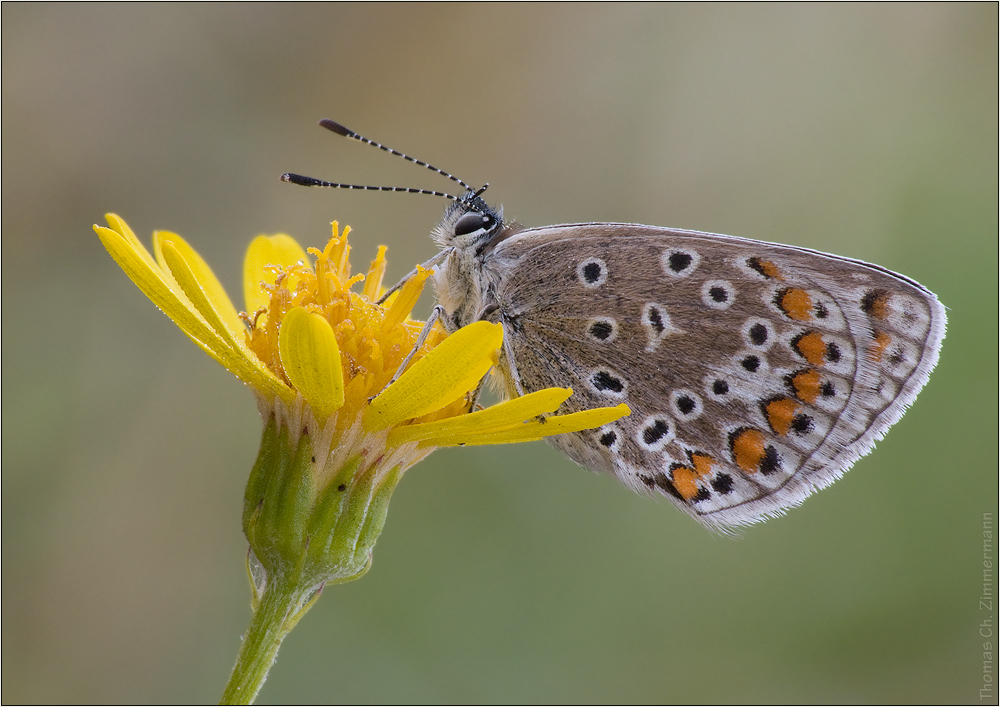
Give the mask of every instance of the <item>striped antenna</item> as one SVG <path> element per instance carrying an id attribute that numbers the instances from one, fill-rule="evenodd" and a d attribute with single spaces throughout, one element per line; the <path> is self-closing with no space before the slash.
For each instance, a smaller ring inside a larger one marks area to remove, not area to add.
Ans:
<path id="1" fill-rule="evenodd" d="M 372 186 L 330 182 L 287 172 L 280 177 L 281 181 L 304 186 L 376 191 L 385 191 L 424 194 L 446 198 L 453 201 L 468 201 L 473 210 L 479 210 L 472 202 L 488 188 L 488 183 L 478 190 L 474 189 L 465 182 L 451 174 L 422 161 L 368 139 L 329 119 L 323 119 L 318 124 L 339 135 L 355 139 L 438 173 L 464 187 L 468 193 L 464 198 L 439 191 L 405 187 Z"/>
<path id="2" fill-rule="evenodd" d="M 358 190 L 386 191 L 433 195 L 446 198 L 453 201 L 460 201 L 459 197 L 439 191 L 402 187 L 377 186 L 359 185 L 332 182 L 290 173 L 286 173 L 280 176 L 281 181 L 303 186 L 316 187 L 338 188 Z"/>
<path id="3" fill-rule="evenodd" d="M 426 168 L 444 176 L 460 185 L 470 192 L 475 190 L 462 180 L 447 172 L 400 152 L 366 138 L 354 132 L 330 119 L 322 119 L 319 123 L 319 125 L 339 135 L 358 140 L 363 143 L 371 145 L 389 153 Z"/>

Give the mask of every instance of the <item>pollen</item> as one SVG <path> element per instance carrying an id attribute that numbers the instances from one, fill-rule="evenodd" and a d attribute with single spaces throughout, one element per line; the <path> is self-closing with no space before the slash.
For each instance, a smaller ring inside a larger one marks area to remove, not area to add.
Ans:
<path id="1" fill-rule="evenodd" d="M 345 405 L 357 409 L 386 386 L 415 345 L 422 328 L 422 323 L 410 320 L 410 314 L 431 271 L 424 271 L 413 277 L 381 307 L 377 302 L 386 266 L 383 246 L 365 274 L 352 275 L 350 263 L 349 226 L 339 233 L 338 223 L 334 222 L 332 236 L 323 249 L 309 248 L 308 252 L 316 258 L 313 266 L 303 262 L 270 268 L 274 284 L 260 283 L 268 302 L 264 316 L 257 318 L 246 334 L 247 345 L 276 376 L 290 383 L 279 356 L 278 345 L 281 324 L 290 309 L 299 307 L 323 317 L 332 327 L 340 353 L 345 387 Z M 416 361 L 444 339 L 447 334 L 439 327 L 435 327 L 411 361 Z M 361 293 L 351 289 L 363 282 Z"/>

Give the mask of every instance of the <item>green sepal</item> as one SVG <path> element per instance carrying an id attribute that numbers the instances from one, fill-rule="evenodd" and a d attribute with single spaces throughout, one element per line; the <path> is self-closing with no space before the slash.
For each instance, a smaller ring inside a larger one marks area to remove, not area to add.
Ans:
<path id="1" fill-rule="evenodd" d="M 316 513 L 315 535 L 311 533 L 310 555 L 312 562 L 324 566 L 327 582 L 337 584 L 357 579 L 367 571 L 371 563 L 370 552 L 378 533 L 367 533 L 372 542 L 363 547 L 358 542 L 365 534 L 365 525 L 371 519 L 370 509 L 373 498 L 373 484 L 376 474 L 376 468 L 369 468 L 359 473 L 360 458 L 347 465 L 348 474 L 339 474 L 327 491 L 328 503 L 322 514 Z"/>
<path id="2" fill-rule="evenodd" d="M 313 477 L 312 444 L 309 435 L 304 435 L 299 438 L 294 454 L 288 454 L 288 464 L 273 479 L 268 488 L 268 495 L 265 499 L 261 525 L 269 540 L 271 553 L 279 560 L 288 580 L 292 581 L 303 569 L 306 526 L 312 510 L 312 481 Z M 285 448 L 290 452 L 290 445 Z"/>
<path id="3" fill-rule="evenodd" d="M 249 478 L 245 495 L 243 521 L 245 533 L 256 556 L 269 575 L 279 569 L 291 581 L 303 570 L 303 552 L 306 526 L 312 509 L 313 479 L 312 445 L 309 435 L 299 437 L 293 451 L 288 428 L 283 426 L 279 433 L 273 416 L 265 426 L 258 458 Z"/>
<path id="4" fill-rule="evenodd" d="M 363 454 L 352 458 L 332 473 L 330 481 L 320 489 L 315 488 L 315 479 L 327 476 L 315 464 L 312 439 L 307 430 L 290 430 L 286 425 L 280 428 L 273 416 L 264 427 L 258 458 L 248 480 L 244 503 L 244 530 L 254 554 L 269 582 L 278 577 L 284 582 L 318 587 L 326 583 L 341 583 L 361 577 L 370 566 L 372 549 L 384 525 L 389 500 L 401 474 L 400 468 L 385 470 L 376 465 L 365 468 Z"/>
<path id="5" fill-rule="evenodd" d="M 370 566 L 371 551 L 384 525 L 391 496 L 399 480 L 401 471 L 399 467 L 394 467 L 378 486 L 369 504 L 367 514 L 356 545 L 355 554 L 355 563 L 366 561 Z"/>
<path id="6" fill-rule="evenodd" d="M 317 465 L 310 428 L 278 424 L 278 415 L 271 415 L 265 424 L 258 456 L 246 485 L 243 513 L 243 528 L 251 547 L 247 557 L 247 569 L 252 587 L 254 616 L 222 701 L 226 704 L 247 703 L 254 699 L 285 635 L 316 601 L 326 585 L 344 583 L 363 576 L 371 566 L 373 547 L 384 525 L 388 504 L 405 466 L 386 467 L 384 451 L 373 454 L 367 440 L 357 446 L 358 453 L 345 459 L 341 453 L 322 454 L 324 467 Z M 329 479 L 317 487 L 317 479 Z"/>
<path id="7" fill-rule="evenodd" d="M 307 552 L 310 564 L 322 565 L 326 563 L 337 524 L 347 504 L 356 473 L 361 464 L 361 457 L 359 456 L 348 461 L 338 472 L 318 499 L 307 530 L 309 544 Z"/>
<path id="8" fill-rule="evenodd" d="M 351 565 L 354 565 L 355 548 L 366 518 L 372 496 L 375 473 L 375 469 L 368 468 L 356 476 L 354 483 L 348 490 L 348 497 L 346 506 L 337 521 L 336 526 L 329 540 L 328 556 L 349 559 Z"/>
<path id="9" fill-rule="evenodd" d="M 260 521 L 260 517 L 264 509 L 264 503 L 271 482 L 287 466 L 288 448 L 288 433 L 286 428 L 282 428 L 280 434 L 275 417 L 271 416 L 265 426 L 257 459 L 252 469 L 245 492 L 243 516 L 243 528 L 252 548 L 257 552 Z"/>

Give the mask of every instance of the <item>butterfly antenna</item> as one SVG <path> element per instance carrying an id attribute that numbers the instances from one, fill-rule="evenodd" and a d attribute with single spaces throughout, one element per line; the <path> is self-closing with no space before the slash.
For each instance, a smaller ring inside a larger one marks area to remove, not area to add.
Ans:
<path id="1" fill-rule="evenodd" d="M 323 119 L 318 124 L 339 135 L 355 139 L 373 146 L 442 175 L 464 187 L 469 192 L 474 192 L 471 197 L 460 197 L 440 191 L 405 187 L 371 186 L 332 182 L 290 173 L 286 173 L 279 177 L 281 181 L 304 186 L 376 191 L 387 191 L 430 195 L 442 197 L 454 201 L 469 201 L 469 207 L 476 211 L 480 210 L 472 202 L 488 188 L 488 183 L 476 191 L 465 182 L 451 174 L 422 161 L 414 158 L 368 139 L 329 119 Z"/>
<path id="2" fill-rule="evenodd" d="M 411 157 L 405 154 L 373 141 L 360 135 L 340 124 L 330 119 L 323 119 L 319 121 L 319 125 L 339 135 L 357 140 L 361 142 L 378 148 L 389 153 L 421 166 L 446 177 L 451 180 L 457 183 L 469 191 L 474 191 L 474 189 L 462 180 L 449 173 L 420 160 Z"/>
<path id="3" fill-rule="evenodd" d="M 338 188 L 358 190 L 381 191 L 402 192 L 406 193 L 423 194 L 442 197 L 457 202 L 461 199 L 454 195 L 438 191 L 405 187 L 375 186 L 336 183 L 291 173 L 286 173 L 280 176 L 281 181 L 304 186 L 315 187 Z"/>

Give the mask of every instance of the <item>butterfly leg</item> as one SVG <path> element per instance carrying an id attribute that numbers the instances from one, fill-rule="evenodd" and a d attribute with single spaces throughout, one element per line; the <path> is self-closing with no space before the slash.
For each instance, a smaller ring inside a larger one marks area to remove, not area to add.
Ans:
<path id="1" fill-rule="evenodd" d="M 396 381 L 406 369 L 416 352 L 422 347 L 426 340 L 435 323 L 441 318 L 444 313 L 444 308 L 438 305 L 433 309 L 431 314 L 421 331 L 413 347 L 409 353 L 405 358 L 390 381 L 385 387 L 387 387 Z M 484 376 L 479 382 L 476 387 L 471 393 L 469 397 L 469 412 L 474 411 L 486 380 L 488 376 Z"/>
<path id="2" fill-rule="evenodd" d="M 445 249 L 440 252 L 433 258 L 420 265 L 405 276 L 391 288 L 384 293 L 377 301 L 376 304 L 381 305 L 394 293 L 400 289 L 407 282 L 418 274 L 419 269 L 433 269 L 442 263 L 452 251 L 452 249 Z"/>
<path id="3" fill-rule="evenodd" d="M 508 392 L 512 386 L 518 398 L 524 397 L 524 387 L 521 383 L 521 374 L 517 372 L 517 364 L 514 360 L 514 351 L 511 347 L 511 337 L 507 336 L 507 332 L 511 327 L 506 318 L 502 314 L 500 317 L 500 326 L 504 327 L 503 342 L 503 356 L 507 361 L 507 371 L 509 378 L 507 384 Z M 540 422 L 545 422 L 545 415 L 539 415 L 536 419 Z M 503 367 L 499 368 L 502 372 Z"/>
<path id="4" fill-rule="evenodd" d="M 507 385 L 509 390 L 512 386 L 517 397 L 523 397 L 525 393 L 517 367 L 512 348 L 511 339 L 507 334 L 508 329 L 512 327 L 502 315 L 499 322 L 504 326 L 503 349 L 503 356 L 506 360 L 506 371 L 509 375 L 509 379 Z M 543 424 L 546 420 L 547 414 L 540 414 L 534 419 Z"/>
<path id="5" fill-rule="evenodd" d="M 477 409 L 479 399 L 489 374 L 487 372 L 479 382 L 474 390 L 470 392 L 468 399 L 469 399 L 469 405 L 468 412 L 473 412 Z"/>
<path id="6" fill-rule="evenodd" d="M 439 320 L 444 313 L 444 309 L 440 305 L 436 305 L 424 325 L 414 345 L 401 364 L 386 387 L 393 384 L 403 373 L 416 353 L 424 344 L 435 323 Z"/>
<path id="7" fill-rule="evenodd" d="M 519 398 L 525 395 L 524 391 L 514 358 L 511 346 L 511 337 L 507 334 L 509 327 L 505 320 L 502 316 L 500 323 L 504 327 L 503 346 L 503 353 L 506 360 L 508 372 L 510 376 L 510 380 Z"/>

